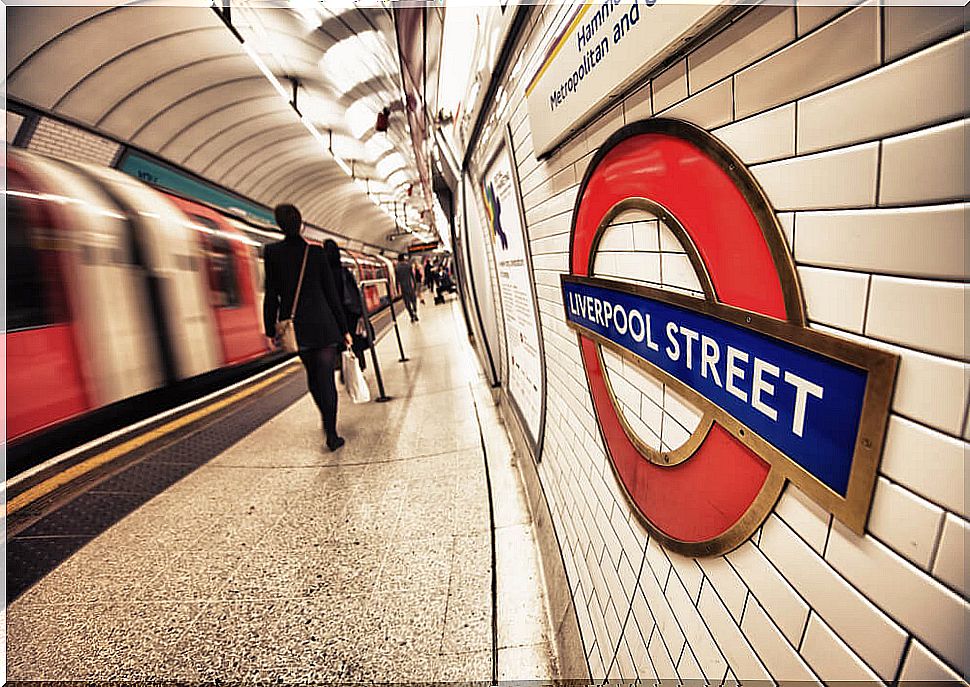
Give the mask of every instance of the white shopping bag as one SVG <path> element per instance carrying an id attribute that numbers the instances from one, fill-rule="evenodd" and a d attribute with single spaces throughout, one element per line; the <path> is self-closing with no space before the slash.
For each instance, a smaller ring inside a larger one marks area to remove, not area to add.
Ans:
<path id="1" fill-rule="evenodd" d="M 345 350 L 342 355 L 342 367 L 344 382 L 353 403 L 358 404 L 369 402 L 371 398 L 369 388 L 359 365 L 357 358 L 351 350 Z"/>

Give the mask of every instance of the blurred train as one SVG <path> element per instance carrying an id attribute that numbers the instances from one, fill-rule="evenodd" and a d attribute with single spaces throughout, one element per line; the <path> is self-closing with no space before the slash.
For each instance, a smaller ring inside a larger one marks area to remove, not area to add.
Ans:
<path id="1" fill-rule="evenodd" d="M 7 260 L 6 395 L 7 441 L 23 439 L 92 410 L 185 379 L 266 356 L 272 352 L 262 332 L 262 246 L 280 237 L 198 203 L 163 193 L 115 169 L 52 159 L 9 147 L 7 151 Z M 393 266 L 387 258 L 344 250 L 343 261 L 360 280 L 386 279 L 397 298 Z M 388 287 L 378 283 L 363 286 L 365 302 L 372 315 L 388 304 Z"/>

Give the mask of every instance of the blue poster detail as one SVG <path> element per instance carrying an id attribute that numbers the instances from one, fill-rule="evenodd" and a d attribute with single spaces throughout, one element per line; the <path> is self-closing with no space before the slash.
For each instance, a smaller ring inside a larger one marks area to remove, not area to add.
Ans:
<path id="1" fill-rule="evenodd" d="M 839 495 L 846 496 L 866 389 L 868 371 L 754 330 L 702 313 L 641 294 L 636 295 L 595 285 L 562 280 L 563 297 L 568 321 L 603 337 L 679 380 L 750 429 Z"/>

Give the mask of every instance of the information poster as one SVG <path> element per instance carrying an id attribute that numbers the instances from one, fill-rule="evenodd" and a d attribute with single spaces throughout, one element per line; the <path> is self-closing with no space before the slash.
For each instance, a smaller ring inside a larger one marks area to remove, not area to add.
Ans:
<path id="1" fill-rule="evenodd" d="M 494 252 L 508 349 L 508 391 L 530 435 L 534 447 L 540 439 L 543 408 L 543 369 L 541 361 L 541 347 L 536 302 L 530 278 L 530 265 L 524 229 L 508 146 L 502 144 L 486 171 L 481 181 L 481 192 Z"/>

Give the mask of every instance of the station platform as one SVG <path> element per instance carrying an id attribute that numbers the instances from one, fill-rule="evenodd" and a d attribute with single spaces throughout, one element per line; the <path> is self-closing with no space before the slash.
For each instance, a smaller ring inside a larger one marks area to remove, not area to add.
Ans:
<path id="1" fill-rule="evenodd" d="M 293 360 L 240 388 L 95 449 L 60 472 L 52 471 L 8 512 L 7 678 L 11 680 L 119 680 L 361 682 L 545 679 L 555 675 L 556 664 L 532 524 L 510 448 L 468 340 L 457 301 L 433 307 L 429 301 L 416 325 L 398 317 L 407 362 L 401 363 L 393 330 L 377 344 L 389 402 L 353 405 L 341 386 L 338 428 L 348 443 L 335 453 L 325 447 L 318 413 L 307 393 L 301 365 Z M 72 492 L 65 477 L 48 489 L 42 486 L 64 474 L 74 475 Z M 376 396 L 371 366 L 366 374 Z"/>

